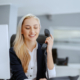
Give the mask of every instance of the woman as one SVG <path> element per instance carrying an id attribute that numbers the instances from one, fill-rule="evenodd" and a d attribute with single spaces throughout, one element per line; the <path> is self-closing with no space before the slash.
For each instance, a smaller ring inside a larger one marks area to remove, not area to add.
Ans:
<path id="1" fill-rule="evenodd" d="M 12 75 L 11 80 L 22 80 L 26 79 L 25 80 L 29 79 L 34 80 L 46 80 L 46 74 L 45 76 L 46 71 L 45 67 L 46 68 L 44 60 L 44 52 L 45 51 L 41 50 L 41 46 L 36 40 L 38 37 L 40 30 L 41 26 L 40 25 L 40 20 L 35 16 L 31 14 L 27 14 L 29 15 L 24 16 L 20 21 L 17 28 L 17 32 L 16 37 L 14 42 L 14 46 L 11 48 L 10 49 L 10 63 L 11 71 Z M 51 77 L 55 77 L 56 75 L 55 69 L 53 61 L 52 54 L 53 38 L 51 34 L 51 37 L 47 37 L 45 41 L 45 43 L 47 43 L 48 44 L 47 49 L 47 64 L 50 78 Z"/>

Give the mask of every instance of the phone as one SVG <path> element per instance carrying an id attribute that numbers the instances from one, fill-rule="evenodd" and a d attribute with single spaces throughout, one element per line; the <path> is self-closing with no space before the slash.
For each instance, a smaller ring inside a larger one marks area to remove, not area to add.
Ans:
<path id="1" fill-rule="evenodd" d="M 44 32 L 45 36 L 49 37 L 50 35 L 50 33 L 48 29 L 45 29 Z M 41 48 L 43 50 L 45 50 L 47 47 L 47 43 L 44 43 Z"/>

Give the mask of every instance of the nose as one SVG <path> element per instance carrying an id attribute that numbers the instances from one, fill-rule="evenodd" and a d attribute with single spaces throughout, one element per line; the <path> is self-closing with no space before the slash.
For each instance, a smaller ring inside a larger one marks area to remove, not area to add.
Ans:
<path id="1" fill-rule="evenodd" d="M 30 31 L 32 35 L 34 32 L 34 28 L 30 28 L 32 29 Z"/>

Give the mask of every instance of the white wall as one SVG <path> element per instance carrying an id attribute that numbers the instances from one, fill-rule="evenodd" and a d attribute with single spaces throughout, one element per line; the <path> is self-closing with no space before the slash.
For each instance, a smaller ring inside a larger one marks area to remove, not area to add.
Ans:
<path id="1" fill-rule="evenodd" d="M 31 1 L 29 0 L 27 1 L 28 3 L 25 2 L 24 6 L 19 8 L 18 12 L 18 16 L 22 16 L 26 14 L 31 13 L 35 15 L 39 15 L 48 14 L 53 14 L 51 15 L 56 14 L 60 14 L 73 13 L 80 13 L 80 3 L 79 5 L 80 1 L 80 0 L 44 0 L 36 1 L 38 0 Z"/>
<path id="2" fill-rule="evenodd" d="M 8 35 L 8 25 L 0 25 L 0 79 L 9 79 L 10 77 L 10 61 L 9 58 L 10 60 L 9 55 L 9 48 Z"/>

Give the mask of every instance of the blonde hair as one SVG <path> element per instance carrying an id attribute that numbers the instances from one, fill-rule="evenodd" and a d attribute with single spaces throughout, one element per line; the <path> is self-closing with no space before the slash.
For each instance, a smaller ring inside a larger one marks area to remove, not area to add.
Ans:
<path id="1" fill-rule="evenodd" d="M 20 21 L 19 22 L 17 29 L 16 37 L 13 44 L 14 44 L 14 50 L 17 56 L 20 60 L 22 64 L 23 69 L 25 73 L 27 72 L 29 63 L 30 62 L 30 58 L 31 58 L 29 53 L 27 49 L 27 46 L 25 44 L 23 35 L 21 33 L 22 24 L 23 24 L 25 19 L 32 18 L 34 18 L 39 21 L 39 25 L 40 23 L 39 17 L 38 19 L 36 16 L 35 16 L 31 14 L 29 14 L 27 15 L 22 17 Z M 41 29 L 41 26 L 40 27 Z"/>

